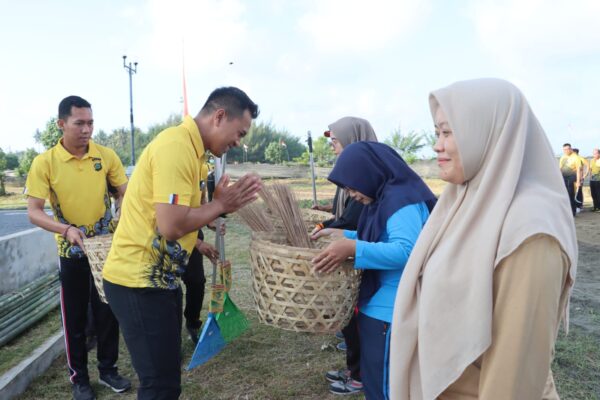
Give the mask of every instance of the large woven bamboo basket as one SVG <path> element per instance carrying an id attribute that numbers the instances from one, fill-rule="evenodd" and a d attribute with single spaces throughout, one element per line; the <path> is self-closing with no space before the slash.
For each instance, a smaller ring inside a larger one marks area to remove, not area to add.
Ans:
<path id="1" fill-rule="evenodd" d="M 320 249 L 307 249 L 288 246 L 283 243 L 285 235 L 274 233 L 254 233 L 250 248 L 253 283 L 253 293 L 260 321 L 266 324 L 287 330 L 316 333 L 333 333 L 344 327 L 349 320 L 356 304 L 361 273 L 354 269 L 352 261 L 347 261 L 333 274 L 317 274 L 312 272 L 311 259 L 319 253 Z M 324 240 L 321 246 L 328 243 Z"/>
<path id="2" fill-rule="evenodd" d="M 102 270 L 110 249 L 112 242 L 112 235 L 108 234 L 109 235 L 102 235 L 84 239 L 84 244 L 91 270 L 94 282 L 98 292 L 101 301 L 107 303 L 104 291 L 103 285 Z"/>

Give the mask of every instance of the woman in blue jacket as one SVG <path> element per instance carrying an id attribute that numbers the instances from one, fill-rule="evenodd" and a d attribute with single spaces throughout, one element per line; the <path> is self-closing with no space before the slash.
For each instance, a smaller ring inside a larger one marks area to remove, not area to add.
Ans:
<path id="1" fill-rule="evenodd" d="M 372 142 L 357 142 L 346 147 L 338 159 L 328 179 L 339 187 L 347 190 L 350 196 L 364 205 L 359 221 L 357 231 L 324 229 L 315 234 L 314 238 L 326 235 L 340 236 L 340 240 L 336 240 L 323 250 L 313 261 L 315 271 L 322 273 L 332 273 L 347 257 L 354 257 L 354 267 L 363 271 L 359 297 L 359 314 L 358 321 L 361 344 L 361 375 L 367 400 L 386 399 L 388 390 L 388 353 L 394 302 L 401 275 L 407 260 L 435 202 L 435 197 L 426 185 L 392 148 L 384 144 Z"/>

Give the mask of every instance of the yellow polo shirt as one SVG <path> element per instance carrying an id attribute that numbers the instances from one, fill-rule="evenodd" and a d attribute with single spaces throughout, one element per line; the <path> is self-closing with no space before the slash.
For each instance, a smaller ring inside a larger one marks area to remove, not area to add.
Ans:
<path id="1" fill-rule="evenodd" d="M 589 169 L 589 164 L 588 160 L 584 157 L 583 156 L 579 156 L 582 168 L 583 167 L 588 167 Z M 585 171 L 585 168 L 584 169 Z"/>
<path id="2" fill-rule="evenodd" d="M 591 180 L 594 181 L 600 181 L 600 159 L 594 159 L 592 158 L 589 163 L 590 165 Z"/>
<path id="3" fill-rule="evenodd" d="M 107 182 L 116 187 L 125 184 L 127 180 L 123 166 L 117 155 L 113 150 L 90 141 L 88 151 L 80 160 L 70 153 L 62 146 L 62 138 L 58 144 L 35 158 L 28 173 L 25 190 L 25 194 L 32 197 L 49 200 L 52 208 L 55 221 L 75 226 L 79 229 L 88 237 L 109 233 L 113 231 L 110 197 L 107 186 Z M 73 245 L 60 234 L 55 234 L 59 256 L 69 258 L 81 258 L 86 256 L 79 247 Z"/>
<path id="4" fill-rule="evenodd" d="M 559 161 L 559 166 L 564 177 L 565 176 L 571 176 L 576 175 L 577 171 L 582 165 L 580 157 L 575 153 L 573 152 L 570 156 L 562 155 Z"/>
<path id="5" fill-rule="evenodd" d="M 202 166 L 205 158 L 205 152 L 198 128 L 194 120 L 187 115 L 179 126 L 169 128 L 161 132 L 144 150 L 128 184 L 128 189 L 122 205 L 121 216 L 103 272 L 104 279 L 115 284 L 135 288 L 146 287 L 174 289 L 180 286 L 180 277 L 184 270 L 196 242 L 197 232 L 191 232 L 176 241 L 166 241 L 157 229 L 155 209 L 155 203 L 177 204 L 195 208 L 200 207 L 201 195 L 200 187 Z"/>

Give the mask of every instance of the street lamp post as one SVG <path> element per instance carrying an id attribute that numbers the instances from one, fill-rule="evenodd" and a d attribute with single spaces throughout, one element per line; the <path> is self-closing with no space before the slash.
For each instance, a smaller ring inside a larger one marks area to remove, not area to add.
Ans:
<path id="1" fill-rule="evenodd" d="M 311 175 L 313 194 L 313 206 L 317 206 L 316 187 L 316 180 L 314 164 L 313 151 L 313 143 L 310 129 L 307 133 L 307 141 L 308 145 L 309 157 L 311 171 Z"/>
<path id="2" fill-rule="evenodd" d="M 135 165 L 135 159 L 134 136 L 134 130 L 133 107 L 132 82 L 132 75 L 137 73 L 137 68 L 138 62 L 134 62 L 132 67 L 132 62 L 126 63 L 127 56 L 123 54 L 123 64 L 124 68 L 128 71 L 129 77 L 130 106 L 130 114 L 131 136 L 131 166 Z"/>

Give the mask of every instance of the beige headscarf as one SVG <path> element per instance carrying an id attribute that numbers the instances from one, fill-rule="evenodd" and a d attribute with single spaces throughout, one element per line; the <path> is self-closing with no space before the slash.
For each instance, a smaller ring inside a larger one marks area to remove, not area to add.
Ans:
<path id="1" fill-rule="evenodd" d="M 456 140 L 467 182 L 460 185 L 448 184 L 415 245 L 400 282 L 394 308 L 390 356 L 390 391 L 392 399 L 434 399 L 459 377 L 467 366 L 476 360 L 492 344 L 493 278 L 494 268 L 526 239 L 540 232 L 555 237 L 571 261 L 570 280 L 563 290 L 570 290 L 575 277 L 577 254 L 577 245 L 573 218 L 565 188 L 548 140 L 522 93 L 510 83 L 495 79 L 481 79 L 456 83 L 432 93 L 429 99 L 432 116 L 440 106 L 445 113 Z"/>
<path id="2" fill-rule="evenodd" d="M 329 130 L 333 132 L 336 138 L 343 147 L 347 147 L 349 144 L 360 141 L 378 141 L 377 137 L 369 121 L 361 118 L 347 116 L 349 117 L 344 117 L 328 125 Z M 336 199 L 337 199 L 335 213 L 335 218 L 337 219 L 341 217 L 343 213 L 348 195 L 344 189 L 338 189 Z"/>

